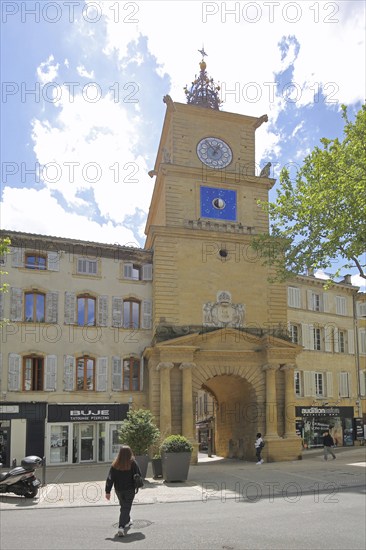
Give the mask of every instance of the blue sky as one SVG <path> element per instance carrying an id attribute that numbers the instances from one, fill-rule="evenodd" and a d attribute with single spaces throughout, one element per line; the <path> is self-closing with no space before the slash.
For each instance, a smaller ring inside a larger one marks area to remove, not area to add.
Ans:
<path id="1" fill-rule="evenodd" d="M 285 164 L 300 165 L 305 155 L 324 137 L 342 137 L 341 103 L 348 105 L 351 118 L 365 99 L 365 6 L 360 1 L 314 2 L 231 2 L 167 1 L 117 2 L 80 0 L 67 2 L 2 1 L 2 12 L 2 163 L 1 226 L 7 229 L 111 243 L 143 245 L 145 223 L 154 181 L 146 173 L 153 168 L 165 111 L 163 96 L 169 93 L 174 101 L 185 102 L 183 89 L 199 71 L 200 49 L 204 44 L 208 72 L 221 86 L 223 110 L 256 116 L 268 113 L 269 121 L 256 132 L 256 163 L 259 170 L 268 160 L 272 162 L 272 177 L 277 177 Z"/>

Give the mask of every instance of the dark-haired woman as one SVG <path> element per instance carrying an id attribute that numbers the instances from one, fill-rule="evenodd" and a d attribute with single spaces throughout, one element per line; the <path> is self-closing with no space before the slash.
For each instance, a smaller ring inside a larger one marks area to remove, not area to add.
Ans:
<path id="1" fill-rule="evenodd" d="M 113 485 L 120 504 L 120 510 L 118 536 L 125 536 L 130 528 L 132 524 L 130 516 L 131 507 L 135 496 L 135 492 L 133 476 L 137 473 L 141 475 L 141 472 L 130 447 L 126 445 L 122 445 L 117 456 L 112 463 L 106 482 L 105 489 L 106 500 L 110 500 L 110 493 Z"/>

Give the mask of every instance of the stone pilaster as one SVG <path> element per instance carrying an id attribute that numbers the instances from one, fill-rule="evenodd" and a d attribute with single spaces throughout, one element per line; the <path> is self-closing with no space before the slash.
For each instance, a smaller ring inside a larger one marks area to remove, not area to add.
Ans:
<path id="1" fill-rule="evenodd" d="M 296 437 L 295 409 L 294 396 L 294 372 L 296 365 L 292 364 L 288 364 L 281 366 L 281 371 L 283 371 L 285 376 L 285 432 L 284 436 L 287 438 L 292 437 Z"/>
<path id="2" fill-rule="evenodd" d="M 171 416 L 171 398 L 170 375 L 170 370 L 173 368 L 174 364 L 170 362 L 160 362 L 156 367 L 160 374 L 160 432 L 167 435 L 171 434 L 172 425 Z"/>
<path id="3" fill-rule="evenodd" d="M 196 367 L 195 363 L 188 362 L 184 362 L 179 367 L 182 372 L 182 435 L 189 439 L 193 441 L 194 437 L 193 426 L 193 399 L 192 376 L 192 368 Z"/>
<path id="4" fill-rule="evenodd" d="M 277 425 L 278 413 L 277 406 L 276 383 L 276 369 L 277 371 L 280 365 L 271 364 L 267 364 L 262 367 L 266 374 L 266 431 L 265 438 L 278 438 L 278 430 Z"/>

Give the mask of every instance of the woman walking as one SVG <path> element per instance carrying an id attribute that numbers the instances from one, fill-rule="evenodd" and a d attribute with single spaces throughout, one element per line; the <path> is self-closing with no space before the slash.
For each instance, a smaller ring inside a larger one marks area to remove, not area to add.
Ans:
<path id="1" fill-rule="evenodd" d="M 135 495 L 134 481 L 133 477 L 136 473 L 141 475 L 141 472 L 130 447 L 126 445 L 122 445 L 117 456 L 113 462 L 106 481 L 105 490 L 105 498 L 110 501 L 110 493 L 113 486 L 119 501 L 120 508 L 118 536 L 125 536 L 132 525 L 130 514 L 131 509 Z"/>

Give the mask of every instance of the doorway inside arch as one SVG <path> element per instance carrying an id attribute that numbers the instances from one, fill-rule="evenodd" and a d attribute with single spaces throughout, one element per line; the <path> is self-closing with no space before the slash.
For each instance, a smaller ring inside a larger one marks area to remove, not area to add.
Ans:
<path id="1" fill-rule="evenodd" d="M 254 444 L 256 433 L 264 430 L 264 419 L 258 406 L 254 388 L 248 381 L 238 376 L 230 375 L 220 375 L 207 380 L 197 393 L 196 404 L 196 436 L 199 446 L 199 453 L 203 453 L 209 456 L 219 456 L 227 458 L 236 458 L 246 460 L 254 460 L 255 456 Z"/>

